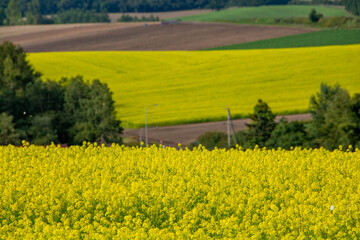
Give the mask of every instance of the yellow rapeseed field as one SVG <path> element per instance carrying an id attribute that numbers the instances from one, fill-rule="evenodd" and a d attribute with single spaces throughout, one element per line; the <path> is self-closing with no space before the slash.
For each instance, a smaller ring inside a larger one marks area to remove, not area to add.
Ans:
<path id="1" fill-rule="evenodd" d="M 114 95 L 119 118 L 124 122 L 124 126 L 142 126 L 144 122 L 144 112 L 147 107 L 158 103 L 157 108 L 149 108 L 149 116 L 148 120 L 150 124 L 169 124 L 210 120 L 214 120 L 227 117 L 225 108 L 231 108 L 233 114 L 242 115 L 248 115 L 260 97 L 277 113 L 298 112 L 304 112 L 308 109 L 309 98 L 319 90 L 321 83 L 334 84 L 338 83 L 352 93 L 360 92 L 360 45 L 316 47 L 304 48 L 255 50 L 209 51 L 119 52 L 68 52 L 34 53 L 29 54 L 28 59 L 35 69 L 43 73 L 45 78 L 56 79 L 78 75 L 79 74 L 90 80 L 96 78 L 108 84 Z"/>
<path id="2" fill-rule="evenodd" d="M 209 151 L 201 147 L 194 150 L 154 147 L 144 148 L 130 148 L 122 146 L 102 147 L 89 144 L 67 148 L 30 146 L 24 142 L 24 147 L 0 146 L 0 239 L 213 239 L 360 239 L 360 151 L 328 151 L 324 149 L 304 150 L 297 148 L 291 151 L 258 149 L 243 151 L 239 149 Z"/>

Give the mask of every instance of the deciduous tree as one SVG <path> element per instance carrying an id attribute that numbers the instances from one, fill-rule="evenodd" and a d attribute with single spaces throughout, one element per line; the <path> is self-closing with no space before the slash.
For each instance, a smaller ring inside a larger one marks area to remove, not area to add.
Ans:
<path id="1" fill-rule="evenodd" d="M 116 114 L 112 94 L 107 85 L 95 80 L 91 83 L 86 83 L 81 76 L 77 76 L 77 77 L 65 80 L 64 81 L 66 85 L 65 92 L 65 103 L 64 107 L 67 118 L 71 122 L 72 126 L 69 130 L 69 134 L 74 144 L 81 144 L 83 140 L 94 142 L 94 141 L 103 142 L 121 142 L 121 138 L 120 135 L 122 131 L 119 120 L 116 120 Z"/>
<path id="2" fill-rule="evenodd" d="M 254 108 L 254 113 L 248 117 L 253 121 L 249 124 L 247 124 L 246 140 L 248 147 L 253 148 L 256 144 L 260 147 L 264 147 L 266 142 L 270 137 L 272 132 L 276 126 L 275 119 L 275 114 L 273 114 L 270 108 L 266 103 L 259 99 L 258 102 Z"/>
<path id="3" fill-rule="evenodd" d="M 346 147 L 355 144 L 355 139 L 353 139 L 355 124 L 352 120 L 351 99 L 348 91 L 337 85 L 333 87 L 325 84 L 321 84 L 320 92 L 310 98 L 310 112 L 313 118 L 311 132 L 314 135 L 315 139 L 320 146 L 323 146 L 328 149 L 333 149 L 337 148 L 341 145 Z"/>
<path id="4" fill-rule="evenodd" d="M 7 114 L 7 113 L 4 112 L 0 114 L 0 145 L 16 144 L 20 144 L 20 138 L 21 134 L 18 133 L 15 128 L 15 124 L 13 121 L 13 116 Z"/>
<path id="5" fill-rule="evenodd" d="M 280 148 L 289 150 L 292 147 L 300 146 L 301 147 L 311 147 L 311 138 L 307 131 L 306 125 L 304 122 L 296 121 L 289 122 L 283 117 L 277 124 L 275 128 L 272 132 L 270 138 L 266 142 L 266 147 L 272 148 L 276 148 L 280 147 Z"/>
<path id="6" fill-rule="evenodd" d="M 40 0 L 33 0 L 27 4 L 26 21 L 27 24 L 40 24 L 42 23 L 42 19 L 41 8 Z"/>
<path id="7" fill-rule="evenodd" d="M 52 142 L 59 143 L 80 144 L 84 141 L 97 141 L 103 143 L 121 143 L 121 132 L 120 121 L 116 119 L 116 114 L 111 92 L 106 84 L 102 84 L 99 80 L 95 80 L 90 83 L 84 81 L 81 76 L 68 79 L 66 78 L 58 82 L 48 80 L 44 81 L 40 79 L 40 74 L 34 70 L 25 58 L 26 56 L 22 48 L 16 46 L 9 42 L 0 45 L 0 111 L 3 130 L 0 134 L 0 143 L 13 143 L 15 139 L 20 137 L 35 144 L 44 145 L 49 144 Z"/>
<path id="8" fill-rule="evenodd" d="M 7 23 L 9 25 L 16 25 L 20 23 L 21 21 L 22 14 L 20 9 L 19 2 L 16 0 L 10 0 L 7 7 L 5 11 Z"/>

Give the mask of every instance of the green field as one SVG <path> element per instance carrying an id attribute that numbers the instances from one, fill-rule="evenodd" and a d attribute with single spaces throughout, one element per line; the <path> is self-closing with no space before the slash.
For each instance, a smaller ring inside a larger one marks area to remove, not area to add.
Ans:
<path id="1" fill-rule="evenodd" d="M 345 88 L 349 89 L 350 93 L 360 92 L 360 45 L 350 45 L 350 46 L 257 50 L 227 51 L 195 51 L 147 52 L 70 52 L 32 53 L 27 57 L 34 68 L 43 73 L 45 78 L 58 79 L 79 74 L 88 79 L 96 78 L 108 84 L 114 95 L 118 116 L 124 123 L 125 127 L 142 126 L 144 122 L 144 112 L 147 107 L 155 104 L 159 106 L 149 108 L 149 124 L 165 125 L 225 119 L 226 115 L 226 108 L 231 108 L 232 113 L 239 116 L 245 116 L 250 113 L 259 98 L 267 102 L 275 113 L 287 113 L 304 112 L 308 109 L 309 99 L 311 95 L 318 91 L 321 83 L 333 84 L 338 83 Z"/>
<path id="2" fill-rule="evenodd" d="M 360 29 L 337 29 L 335 30 L 325 30 L 321 31 L 295 35 L 277 38 L 258 41 L 244 43 L 213 48 L 210 50 L 224 50 L 247 49 L 258 49 L 281 48 L 308 47 L 323 46 L 335 45 L 339 45 L 360 44 Z"/>
<path id="3" fill-rule="evenodd" d="M 213 12 L 197 15 L 187 16 L 180 18 L 183 21 L 217 21 L 236 22 L 241 19 L 262 18 L 286 18 L 307 17 L 312 9 L 316 9 L 317 12 L 322 13 L 325 17 L 342 16 L 352 16 L 345 9 L 337 7 L 326 6 L 310 5 L 284 5 L 280 6 L 264 6 L 254 7 L 234 8 Z"/>

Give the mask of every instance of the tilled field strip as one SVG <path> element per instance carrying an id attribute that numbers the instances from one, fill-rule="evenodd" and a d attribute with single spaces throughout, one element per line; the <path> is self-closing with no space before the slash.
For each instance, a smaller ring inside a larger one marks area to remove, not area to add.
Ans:
<path id="1" fill-rule="evenodd" d="M 170 126 L 160 127 L 156 127 L 148 128 L 148 138 L 150 143 L 159 143 L 161 140 L 165 145 L 172 146 L 177 146 L 178 142 L 184 145 L 187 145 L 193 142 L 201 135 L 207 132 L 214 131 L 227 132 L 227 121 L 220 121 L 218 122 L 213 122 L 193 124 Z M 128 138 L 132 137 L 139 140 L 141 134 L 143 142 L 145 142 L 145 129 L 125 129 L 122 137 Z M 288 115 L 284 116 L 288 121 L 304 121 L 312 119 L 310 114 L 297 114 L 295 115 Z M 250 123 L 250 119 L 240 119 L 238 120 L 233 120 L 233 124 L 235 131 L 244 130 L 246 127 L 246 123 Z M 276 121 L 279 121 L 283 116 L 277 116 Z"/>
<path id="2" fill-rule="evenodd" d="M 20 45 L 28 52 L 78 51 L 123 51 L 131 50 L 135 51 L 142 50 L 157 50 L 161 51 L 168 50 L 196 50 L 253 41 L 279 37 L 309 32 L 318 30 L 301 28 L 285 27 L 263 26 L 211 23 L 185 23 L 171 24 L 149 23 L 112 23 L 108 24 L 79 24 L 44 26 L 26 26 L 4 27 L 0 27 L 0 42 L 8 40 Z"/>

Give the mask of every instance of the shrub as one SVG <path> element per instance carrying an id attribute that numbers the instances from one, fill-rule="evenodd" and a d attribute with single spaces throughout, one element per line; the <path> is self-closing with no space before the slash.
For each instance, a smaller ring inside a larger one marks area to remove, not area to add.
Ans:
<path id="1" fill-rule="evenodd" d="M 198 137 L 197 142 L 198 143 L 202 145 L 206 148 L 210 150 L 212 150 L 216 147 L 221 148 L 226 148 L 228 145 L 227 138 L 227 134 L 222 132 L 212 131 L 214 132 L 208 132 Z"/>
<path id="2" fill-rule="evenodd" d="M 315 9 L 312 9 L 309 15 L 309 20 L 310 18 L 311 22 L 315 23 L 319 21 L 323 16 L 322 14 L 318 13 L 317 13 Z"/>

